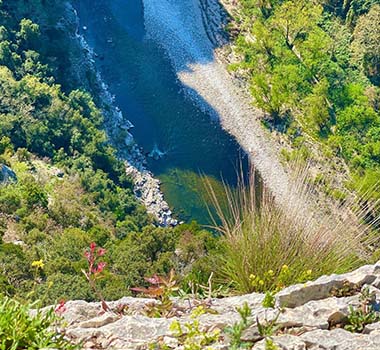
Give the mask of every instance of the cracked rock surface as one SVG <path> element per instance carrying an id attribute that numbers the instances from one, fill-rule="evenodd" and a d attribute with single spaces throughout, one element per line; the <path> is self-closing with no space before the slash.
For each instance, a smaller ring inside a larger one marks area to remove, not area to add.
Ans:
<path id="1" fill-rule="evenodd" d="M 151 299 L 127 297 L 108 303 L 111 310 L 125 310 L 121 313 L 113 312 L 102 312 L 101 303 L 89 303 L 82 301 L 68 301 L 63 316 L 67 322 L 66 335 L 74 341 L 83 343 L 85 349 L 147 349 L 154 344 L 165 344 L 170 349 L 183 350 L 182 340 L 176 337 L 170 329 L 170 325 L 176 320 L 182 325 L 188 322 L 193 322 L 190 315 L 192 309 L 201 303 L 213 312 L 207 312 L 198 318 L 201 330 L 205 332 L 220 330 L 219 340 L 209 349 L 229 349 L 229 335 L 225 332 L 226 328 L 240 321 L 240 316 L 236 309 L 246 302 L 252 311 L 250 319 L 252 323 L 241 333 L 241 341 L 249 344 L 249 349 L 264 349 L 269 338 L 280 350 L 380 350 L 380 321 L 366 325 L 361 333 L 353 333 L 344 329 L 351 307 L 358 310 L 362 307 L 360 290 L 370 290 L 377 304 L 380 293 L 377 282 L 380 276 L 380 263 L 364 266 L 352 272 L 340 275 L 323 276 L 314 281 L 288 287 L 276 294 L 277 308 L 263 308 L 262 303 L 264 295 L 256 293 L 251 294 L 204 301 L 194 300 L 173 299 L 173 307 L 181 311 L 173 318 L 148 318 L 144 311 L 148 304 L 156 301 Z M 264 325 L 272 322 L 275 327 L 273 333 L 268 336 L 260 334 L 259 325 Z"/>

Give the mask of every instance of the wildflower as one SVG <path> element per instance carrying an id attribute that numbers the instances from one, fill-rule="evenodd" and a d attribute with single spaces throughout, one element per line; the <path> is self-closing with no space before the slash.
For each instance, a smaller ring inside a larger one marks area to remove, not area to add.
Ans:
<path id="1" fill-rule="evenodd" d="M 248 277 L 253 280 L 257 277 L 253 274 L 252 274 Z"/>
<path id="2" fill-rule="evenodd" d="M 158 284 L 162 283 L 162 279 L 156 274 L 151 277 L 145 278 L 144 279 L 144 280 L 151 284 L 156 285 L 160 285 Z"/>
<path id="3" fill-rule="evenodd" d="M 93 241 L 90 245 L 90 250 L 92 254 L 95 250 L 96 248 L 96 243 L 94 242 Z"/>
<path id="4" fill-rule="evenodd" d="M 288 270 L 289 268 L 285 263 L 282 267 L 283 270 Z"/>
<path id="5" fill-rule="evenodd" d="M 306 273 L 308 274 L 306 275 L 311 275 L 312 274 L 312 270 L 310 269 L 309 270 L 308 269 Z"/>
<path id="6" fill-rule="evenodd" d="M 106 251 L 106 249 L 102 248 L 98 248 L 98 249 L 97 253 L 99 257 L 105 255 Z"/>
<path id="7" fill-rule="evenodd" d="M 264 281 L 262 280 L 260 280 L 259 283 L 259 285 L 263 286 L 264 285 Z"/>
<path id="8" fill-rule="evenodd" d="M 100 247 L 97 250 L 97 246 L 95 242 L 92 242 L 89 247 L 84 253 L 84 255 L 88 262 L 88 271 L 82 269 L 82 272 L 85 276 L 90 285 L 91 288 L 97 296 L 101 301 L 103 311 L 108 311 L 110 310 L 103 297 L 101 293 L 98 289 L 95 283 L 95 279 L 99 278 L 99 274 L 105 269 L 106 263 L 97 261 L 99 257 L 105 255 L 106 251 L 105 249 Z"/>
<path id="9" fill-rule="evenodd" d="M 42 260 L 34 261 L 32 262 L 31 266 L 36 268 L 38 269 L 42 269 L 44 266 L 43 260 L 41 259 Z"/>
<path id="10" fill-rule="evenodd" d="M 99 265 L 98 263 L 97 267 L 92 268 L 92 273 L 97 274 L 97 273 L 101 273 L 106 265 L 106 263 L 104 262 L 99 262 Z"/>
<path id="11" fill-rule="evenodd" d="M 273 276 L 274 275 L 274 271 L 273 270 L 269 270 L 268 273 L 269 276 Z"/>
<path id="12" fill-rule="evenodd" d="M 190 317 L 193 319 L 196 319 L 205 313 L 205 310 L 203 306 L 199 306 L 193 310 Z"/>
<path id="13" fill-rule="evenodd" d="M 54 311 L 55 313 L 60 315 L 66 311 L 67 310 L 65 305 L 65 301 L 64 300 L 60 300 L 59 304 L 56 307 Z"/>

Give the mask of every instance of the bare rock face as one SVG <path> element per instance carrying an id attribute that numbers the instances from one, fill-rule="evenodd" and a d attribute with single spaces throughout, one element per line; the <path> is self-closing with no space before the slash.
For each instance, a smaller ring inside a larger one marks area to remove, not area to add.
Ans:
<path id="1" fill-rule="evenodd" d="M 353 333 L 342 328 L 347 325 L 351 310 L 362 310 L 364 289 L 371 299 L 374 306 L 373 311 L 379 305 L 380 291 L 377 287 L 380 276 L 380 263 L 373 265 L 364 266 L 350 273 L 339 275 L 323 276 L 315 281 L 289 287 L 279 292 L 276 296 L 278 306 L 274 308 L 263 308 L 262 303 L 264 295 L 255 293 L 251 294 L 204 301 L 173 299 L 173 306 L 181 311 L 174 317 L 149 318 L 144 311 L 151 303 L 159 303 L 151 299 L 126 297 L 114 302 L 108 302 L 111 312 L 103 312 L 100 303 L 89 303 L 82 301 L 71 301 L 65 304 L 66 311 L 62 314 L 67 324 L 65 334 L 76 343 L 82 343 L 85 349 L 124 349 L 128 350 L 163 349 L 183 350 L 186 334 L 189 330 L 186 325 L 193 324 L 195 319 L 199 327 L 199 331 L 205 334 L 218 330 L 221 334 L 217 340 L 203 349 L 216 350 L 231 350 L 231 327 L 242 321 L 237 309 L 246 303 L 252 311 L 247 324 L 241 331 L 240 340 L 249 349 L 266 350 L 270 343 L 282 350 L 380 350 L 380 315 L 370 323 L 365 325 L 359 333 Z M 209 311 L 194 319 L 190 312 L 201 303 Z M 172 329 L 173 322 L 178 322 L 184 332 L 179 338 Z"/>

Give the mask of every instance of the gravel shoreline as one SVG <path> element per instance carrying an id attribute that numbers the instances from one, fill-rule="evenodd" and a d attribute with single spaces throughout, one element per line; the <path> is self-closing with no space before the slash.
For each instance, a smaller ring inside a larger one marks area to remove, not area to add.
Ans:
<path id="1" fill-rule="evenodd" d="M 218 0 L 143 0 L 144 8 L 145 25 L 148 36 L 159 44 L 167 52 L 179 80 L 183 84 L 185 91 L 191 99 L 214 118 L 218 118 L 223 128 L 234 137 L 248 155 L 255 167 L 259 172 L 265 184 L 279 202 L 283 204 L 288 203 L 290 186 L 288 176 L 278 158 L 279 150 L 275 143 L 270 139 L 270 135 L 264 130 L 260 122 L 262 112 L 252 107 L 251 102 L 234 83 L 224 64 L 220 62 L 215 54 L 214 45 L 211 41 L 210 32 L 217 38 L 218 34 L 207 25 L 218 26 L 219 17 L 217 8 L 220 7 Z"/>

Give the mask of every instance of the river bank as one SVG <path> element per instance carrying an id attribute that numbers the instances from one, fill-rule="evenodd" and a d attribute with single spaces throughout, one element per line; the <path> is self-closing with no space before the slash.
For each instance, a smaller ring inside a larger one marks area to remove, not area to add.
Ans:
<path id="1" fill-rule="evenodd" d="M 134 125 L 133 136 L 146 158 L 147 162 L 146 166 L 161 183 L 160 188 L 164 195 L 166 201 L 179 220 L 187 222 L 194 220 L 203 225 L 213 225 L 208 209 L 209 203 L 205 197 L 204 178 L 215 185 L 219 194 L 223 195 L 223 182 L 233 187 L 237 185 L 236 170 L 242 161 L 246 167 L 246 157 L 243 153 L 239 144 L 226 132 L 221 127 L 219 122 L 211 120 L 210 115 L 187 97 L 181 83 L 173 70 L 173 66 L 164 49 L 151 39 L 145 27 L 143 0 L 115 0 L 111 2 L 104 0 L 77 0 L 76 5 L 80 19 L 80 31 L 96 54 L 94 63 L 115 99 L 115 103 Z"/>
<path id="2" fill-rule="evenodd" d="M 133 124 L 125 117 L 120 109 L 115 102 L 115 97 L 110 93 L 109 88 L 103 79 L 100 72 L 96 69 L 95 62 L 97 55 L 85 40 L 84 36 L 80 34 L 80 26 L 78 12 L 67 2 L 67 18 L 74 22 L 76 28 L 75 35 L 72 39 L 81 49 L 82 55 L 80 63 L 76 65 L 77 69 L 90 70 L 96 78 L 95 82 L 97 94 L 100 102 L 100 107 L 104 117 L 104 126 L 110 141 L 117 150 L 120 158 L 124 161 L 126 169 L 126 174 L 131 177 L 134 183 L 134 192 L 136 196 L 144 205 L 149 213 L 155 217 L 159 225 L 164 226 L 177 226 L 178 220 L 174 218 L 168 204 L 165 200 L 160 188 L 160 182 L 146 167 L 147 162 L 144 154 L 142 150 L 135 141 L 131 131 Z"/>
<path id="3" fill-rule="evenodd" d="M 262 128 L 260 121 L 262 112 L 252 107 L 249 99 L 233 82 L 224 65 L 215 53 L 215 43 L 210 42 L 210 32 L 214 33 L 214 37 L 219 38 L 219 34 L 212 29 L 206 30 L 208 24 L 218 28 L 218 21 L 224 18 L 217 14 L 218 1 L 192 0 L 184 1 L 164 0 L 160 1 L 150 0 L 144 0 L 145 27 L 150 38 L 164 48 L 171 61 L 177 76 L 189 98 L 210 114 L 213 118 L 218 119 L 225 130 L 236 138 L 262 177 L 265 184 L 280 203 L 287 203 L 288 199 L 289 185 L 288 177 L 278 158 L 279 150 L 277 145 L 270 139 L 270 135 Z M 209 10 L 215 14 L 210 18 Z"/>

